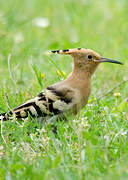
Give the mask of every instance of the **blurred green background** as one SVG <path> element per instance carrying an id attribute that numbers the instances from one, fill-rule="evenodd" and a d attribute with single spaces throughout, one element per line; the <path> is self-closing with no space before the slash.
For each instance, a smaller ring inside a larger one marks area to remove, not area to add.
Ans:
<path id="1" fill-rule="evenodd" d="M 46 55 L 47 50 L 74 48 L 80 47 L 93 49 L 104 57 L 119 60 L 124 63 L 124 66 L 115 65 L 107 63 L 100 65 L 93 77 L 92 82 L 92 93 L 89 101 L 102 95 L 121 82 L 128 79 L 128 63 L 127 59 L 128 55 L 127 45 L 128 39 L 128 0 L 123 0 L 119 1 L 115 0 L 95 0 L 62 0 L 21 0 L 0 0 L 0 95 L 0 112 L 6 111 L 10 108 L 12 108 L 37 94 L 48 85 L 56 82 L 63 78 L 58 74 L 58 70 L 54 64 L 50 62 L 48 57 L 67 75 L 72 71 L 72 61 L 70 57 L 58 55 Z M 128 83 L 126 83 L 114 90 L 114 93 L 120 92 L 119 97 L 114 96 L 113 92 L 102 100 L 93 103 L 92 106 L 87 106 L 76 119 L 69 117 L 70 123 L 58 124 L 59 137 L 55 137 L 49 126 L 43 133 L 42 128 L 37 122 L 20 122 L 16 121 L 12 122 L 7 122 L 1 127 L 0 150 L 0 179 L 95 179 L 124 179 L 128 177 L 128 173 L 127 169 L 128 163 L 127 131 L 128 109 L 127 103 L 128 93 Z"/>

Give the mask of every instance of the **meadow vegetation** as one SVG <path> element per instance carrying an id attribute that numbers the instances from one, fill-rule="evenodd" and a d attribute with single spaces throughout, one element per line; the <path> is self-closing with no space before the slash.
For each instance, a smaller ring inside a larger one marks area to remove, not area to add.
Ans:
<path id="1" fill-rule="evenodd" d="M 0 112 L 5 112 L 14 107 L 37 95 L 43 88 L 64 78 L 72 71 L 72 60 L 69 56 L 53 55 L 47 55 L 46 50 L 74 48 L 81 47 L 93 49 L 104 57 L 119 60 L 125 64 L 123 66 L 105 63 L 100 65 L 97 70 L 92 79 L 92 90 L 88 105 L 75 117 L 68 115 L 68 122 L 57 122 L 58 134 L 53 133 L 51 125 L 48 121 L 45 125 L 42 125 L 35 119 L 20 121 L 14 119 L 12 120 L 0 123 L 0 180 L 21 179 L 41 179 L 50 180 L 54 179 L 58 180 L 99 179 L 128 179 L 128 82 L 120 84 L 117 88 L 113 88 L 122 82 L 128 80 L 128 0 L 123 0 L 119 1 L 113 0 L 96 1 L 90 0 L 47 0 L 21 0 L 1 0 L 0 3 L 0 97 Z M 112 89 L 109 94 L 105 94 Z"/>

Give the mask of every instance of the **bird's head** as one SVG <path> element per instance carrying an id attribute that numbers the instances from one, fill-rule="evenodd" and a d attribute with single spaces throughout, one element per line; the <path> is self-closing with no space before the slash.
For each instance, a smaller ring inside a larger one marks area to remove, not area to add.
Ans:
<path id="1" fill-rule="evenodd" d="M 119 61 L 106 58 L 105 58 L 101 56 L 97 53 L 90 49 L 81 48 L 77 48 L 75 49 L 71 49 L 59 50 L 51 51 L 52 53 L 63 54 L 71 55 L 73 57 L 74 61 L 74 69 L 78 70 L 83 71 L 83 70 L 89 72 L 90 74 L 94 74 L 93 73 L 98 65 L 101 63 L 106 62 L 118 64 L 122 65 L 124 63 L 119 62 Z"/>

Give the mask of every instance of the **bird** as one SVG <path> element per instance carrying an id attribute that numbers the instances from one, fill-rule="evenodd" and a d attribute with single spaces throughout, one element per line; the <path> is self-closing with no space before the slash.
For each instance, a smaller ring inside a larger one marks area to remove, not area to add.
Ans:
<path id="1" fill-rule="evenodd" d="M 54 50 L 50 51 L 51 53 L 65 55 L 69 55 L 73 58 L 74 66 L 72 71 L 70 75 L 65 79 L 61 81 L 54 84 L 50 85 L 39 93 L 35 98 L 31 99 L 24 103 L 16 107 L 10 111 L 9 112 L 5 112 L 0 114 L 0 120 L 1 120 L 5 121 L 15 117 L 17 119 L 27 118 L 30 114 L 30 117 L 37 118 L 39 117 L 48 118 L 55 116 L 59 116 L 65 114 L 66 112 L 70 112 L 74 115 L 75 115 L 88 103 L 88 99 L 91 92 L 91 78 L 96 69 L 97 69 L 98 65 L 104 62 L 114 63 L 117 64 L 122 65 L 123 63 L 119 61 L 106 58 L 103 57 L 94 51 L 90 49 L 82 48 L 72 48 L 74 49 Z"/>

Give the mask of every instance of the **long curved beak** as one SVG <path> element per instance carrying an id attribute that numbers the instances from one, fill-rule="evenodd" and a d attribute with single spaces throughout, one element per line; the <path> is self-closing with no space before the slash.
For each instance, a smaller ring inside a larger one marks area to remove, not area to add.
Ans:
<path id="1" fill-rule="evenodd" d="M 102 62 L 100 63 L 104 62 L 114 63 L 122 65 L 124 64 L 120 62 L 119 61 L 106 58 L 102 57 L 101 58 L 100 62 Z"/>

